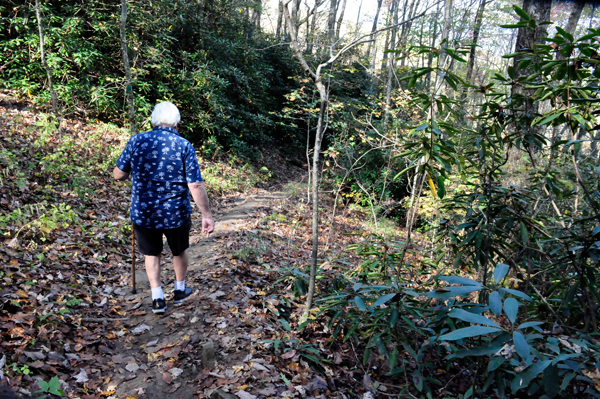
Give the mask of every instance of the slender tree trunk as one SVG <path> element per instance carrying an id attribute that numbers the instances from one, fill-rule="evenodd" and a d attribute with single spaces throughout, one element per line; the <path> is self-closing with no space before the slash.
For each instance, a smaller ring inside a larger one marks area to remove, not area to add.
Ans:
<path id="1" fill-rule="evenodd" d="M 320 106 L 315 137 L 315 144 L 313 152 L 312 193 L 312 214 L 313 218 L 312 233 L 312 248 L 310 264 L 310 276 L 309 289 L 304 313 L 300 322 L 305 322 L 308 318 L 314 297 L 317 265 L 318 257 L 318 201 L 319 169 L 321 144 L 325 129 L 324 124 L 324 120 L 328 105 L 328 93 L 326 88 L 321 79 L 321 72 L 323 68 L 331 67 L 345 52 L 365 43 L 369 35 L 365 35 L 344 46 L 336 53 L 331 55 L 328 60 L 318 65 L 315 71 L 309 66 L 303 53 L 299 46 L 296 33 L 294 30 L 289 11 L 287 6 L 291 0 L 288 0 L 283 7 L 286 24 L 289 28 L 292 47 L 304 71 L 313 81 L 319 93 L 320 99 Z"/>
<path id="2" fill-rule="evenodd" d="M 412 22 L 406 23 L 408 24 L 403 25 L 400 37 L 398 41 L 398 45 L 396 47 L 399 49 L 403 49 L 406 47 L 408 36 L 412 26 Z M 412 1 L 409 8 L 408 14 L 404 13 L 403 20 L 408 20 L 412 19 L 416 10 L 415 3 L 417 1 L 413 0 Z M 401 66 L 404 66 L 405 64 L 406 57 L 402 56 L 401 59 Z M 406 7 L 406 2 L 405 5 Z"/>
<path id="3" fill-rule="evenodd" d="M 43 67 L 47 73 L 48 85 L 51 97 L 51 101 L 52 107 L 54 114 L 58 116 L 58 110 L 57 97 L 53 87 L 52 73 L 52 69 L 48 65 L 46 61 L 45 47 L 44 43 L 43 22 L 40 9 L 39 0 L 36 0 L 35 5 L 36 15 L 38 26 L 40 44 L 40 48 L 41 62 Z"/>
<path id="4" fill-rule="evenodd" d="M 334 42 L 335 32 L 335 28 L 337 9 L 338 5 L 337 0 L 330 0 L 330 6 L 328 18 L 327 28 L 329 40 L 330 44 Z"/>
<path id="5" fill-rule="evenodd" d="M 387 51 L 389 50 L 390 42 L 391 30 L 386 31 L 386 39 L 381 64 L 381 68 L 382 80 L 384 75 L 387 70 L 388 62 L 388 55 Z M 386 25 L 390 26 L 393 17 L 394 9 L 394 1 L 392 3 L 388 11 L 389 11 L 386 22 Z"/>
<path id="6" fill-rule="evenodd" d="M 123 64 L 126 76 L 126 91 L 129 113 L 130 128 L 132 135 L 136 134 L 135 111 L 133 97 L 133 91 L 131 81 L 131 72 L 129 62 L 127 41 L 126 34 L 127 8 L 127 0 L 121 0 L 120 34 L 121 38 L 121 47 L 123 60 Z"/>
<path id="7" fill-rule="evenodd" d="M 447 55 L 445 50 L 448 46 L 449 35 L 452 19 L 453 0 L 445 0 L 444 19 L 444 23 L 442 31 L 441 40 L 441 46 L 438 65 L 443 68 L 444 67 Z"/>
<path id="8" fill-rule="evenodd" d="M 424 18 L 421 22 L 419 37 L 419 46 L 423 47 L 423 35 L 425 23 L 425 22 Z M 419 57 L 418 66 L 420 67 L 424 66 L 424 61 L 423 57 Z"/>
<path id="9" fill-rule="evenodd" d="M 307 52 L 312 55 L 313 49 L 314 34 L 315 30 L 317 17 L 317 10 L 318 8 L 321 4 L 321 0 L 315 0 L 315 5 L 313 9 L 312 15 L 312 19 L 310 23 L 310 35 L 306 36 L 310 39 L 307 39 L 308 44 L 307 45 Z M 307 26 L 308 24 L 308 16 L 307 18 Z"/>
<path id="10" fill-rule="evenodd" d="M 391 105 L 391 94 L 393 86 L 393 78 L 395 62 L 395 57 L 393 53 L 389 57 L 387 75 L 386 100 L 384 112 L 384 123 L 388 124 Z M 398 18 L 399 0 L 394 0 L 393 7 L 393 25 L 395 26 L 392 30 L 390 42 L 390 50 L 393 51 L 396 49 L 396 38 L 398 27 Z"/>
<path id="11" fill-rule="evenodd" d="M 430 47 L 433 49 L 435 46 L 436 39 L 438 34 L 437 29 L 438 25 L 438 21 L 440 10 L 440 6 L 438 4 L 434 18 L 432 19 L 433 31 L 431 39 L 431 43 Z M 430 51 L 428 55 L 428 60 L 427 64 L 428 68 L 431 68 L 433 63 L 433 52 Z M 430 87 L 431 81 L 431 74 L 429 71 L 426 75 L 426 87 Z"/>
<path id="12" fill-rule="evenodd" d="M 377 9 L 373 23 L 371 33 L 375 32 L 377 29 L 378 18 L 380 13 L 382 2 L 382 0 L 378 0 L 377 5 Z M 366 56 L 367 60 L 370 59 L 370 55 L 372 47 L 374 42 L 370 41 L 368 45 Z M 373 65 L 373 70 L 374 68 L 374 63 Z"/>
<path id="13" fill-rule="evenodd" d="M 515 52 L 533 52 L 534 46 L 545 43 L 544 39 L 547 35 L 546 25 L 539 25 L 539 23 L 549 20 L 551 3 L 544 0 L 523 0 L 523 9 L 530 17 L 538 22 L 538 28 L 534 30 L 525 28 L 519 28 L 515 48 Z M 538 113 L 539 103 L 531 101 L 524 90 L 522 84 L 515 84 L 512 88 L 512 97 L 517 97 L 521 96 L 524 100 L 524 106 L 517 111 L 524 119 L 523 124 L 530 127 L 523 132 L 525 145 L 530 144 L 531 151 L 537 151 L 537 145 L 533 145 L 533 140 L 534 136 L 538 130 L 538 126 L 531 126 L 531 123 Z M 519 64 L 522 59 L 532 55 L 528 54 L 514 57 L 513 69 L 514 81 L 518 81 L 521 76 L 526 74 L 528 69 L 533 67 L 534 61 L 530 67 L 524 70 L 519 69 Z"/>
<path id="14" fill-rule="evenodd" d="M 565 28 L 565 30 L 572 35 L 574 35 L 579 20 L 584 7 L 586 5 L 586 1 L 580 0 L 574 2 L 572 11 L 570 14 L 569 19 Z"/>
<path id="15" fill-rule="evenodd" d="M 283 14 L 283 5 L 281 0 L 279 1 L 278 10 L 278 14 L 276 32 L 276 38 L 280 38 L 281 37 L 281 33 Z"/>
<path id="16" fill-rule="evenodd" d="M 467 66 L 466 83 L 471 84 L 472 75 L 475 62 L 476 53 L 476 49 L 481 29 L 483 18 L 483 14 L 488 0 L 480 0 L 479 6 L 476 13 L 472 41 Z M 468 89 L 465 88 L 462 95 L 464 101 L 468 93 Z"/>
<path id="17" fill-rule="evenodd" d="M 252 16 L 252 25 L 256 28 L 260 28 L 261 21 L 262 7 L 262 3 L 260 0 L 256 0 L 254 6 Z"/>
<path id="18" fill-rule="evenodd" d="M 355 31 L 358 32 L 359 30 L 359 22 L 361 13 L 362 5 L 363 1 L 361 0 L 361 2 L 360 2 L 357 16 L 356 27 Z"/>
<path id="19" fill-rule="evenodd" d="M 342 0 L 341 6 L 339 11 L 339 15 L 336 27 L 336 31 L 335 35 L 336 41 L 339 39 L 340 35 L 340 31 L 343 21 L 343 19 L 347 2 L 347 0 Z"/>

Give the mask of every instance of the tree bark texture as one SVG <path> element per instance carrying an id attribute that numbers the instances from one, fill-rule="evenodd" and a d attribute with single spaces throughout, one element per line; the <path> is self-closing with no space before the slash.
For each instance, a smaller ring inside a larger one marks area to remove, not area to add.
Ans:
<path id="1" fill-rule="evenodd" d="M 445 0 L 444 18 L 444 22 L 442 30 L 441 41 L 441 46 L 439 58 L 439 67 L 445 67 L 445 63 L 447 55 L 445 50 L 448 46 L 449 34 L 451 26 L 452 18 L 453 0 Z"/>
<path id="2" fill-rule="evenodd" d="M 58 110 L 57 97 L 53 87 L 52 73 L 52 69 L 48 65 L 46 59 L 45 49 L 44 42 L 44 37 L 43 22 L 41 14 L 39 0 L 36 0 L 35 5 L 36 15 L 38 26 L 40 45 L 41 63 L 47 74 L 48 83 L 49 91 L 50 91 L 52 108 L 55 115 L 58 115 Z"/>
<path id="3" fill-rule="evenodd" d="M 586 5 L 586 1 L 580 1 L 582 0 L 574 2 L 572 11 L 570 14 L 569 19 L 565 28 L 565 30 L 572 35 L 574 35 L 579 20 L 584 7 Z"/>
<path id="4" fill-rule="evenodd" d="M 401 34 L 396 47 L 399 49 L 402 49 L 406 47 L 408 36 L 412 26 L 412 21 L 402 26 Z M 413 17 L 417 7 L 415 8 L 416 0 L 412 0 L 409 9 L 408 14 L 404 13 L 403 20 L 409 20 Z M 406 57 L 402 56 L 401 59 L 401 65 L 404 66 L 405 64 Z M 406 2 L 405 5 L 406 8 Z"/>
<path id="5" fill-rule="evenodd" d="M 336 26 L 335 39 L 338 40 L 340 36 L 340 31 L 343 21 L 343 19 L 347 2 L 347 0 L 342 0 L 341 6 L 339 8 L 339 15 Z"/>
<path id="6" fill-rule="evenodd" d="M 388 124 L 391 105 L 391 95 L 393 83 L 393 78 L 395 62 L 395 58 L 394 53 L 391 53 L 388 58 L 387 75 L 386 100 L 384 112 L 384 123 Z M 393 7 L 393 22 L 394 28 L 392 28 L 390 42 L 390 46 L 389 50 L 394 51 L 396 48 L 396 37 L 398 29 L 398 20 L 399 0 L 394 0 L 392 7 Z"/>
<path id="7" fill-rule="evenodd" d="M 335 41 L 333 39 L 335 35 L 335 28 L 337 9 L 338 5 L 337 0 L 330 0 L 330 6 L 327 26 L 328 36 L 331 44 Z"/>
<path id="8" fill-rule="evenodd" d="M 283 6 L 282 1 L 279 1 L 278 12 L 277 24 L 276 31 L 276 38 L 280 38 L 281 36 L 281 31 L 283 15 Z"/>
<path id="9" fill-rule="evenodd" d="M 383 76 L 387 70 L 388 61 L 387 61 L 389 56 L 387 52 L 389 50 L 390 42 L 391 30 L 386 31 L 386 38 L 385 43 L 384 50 L 381 63 L 381 72 Z M 394 11 L 393 8 L 394 3 L 393 1 L 388 10 L 388 15 L 386 21 L 386 25 L 391 25 L 392 17 Z"/>
<path id="10" fill-rule="evenodd" d="M 478 42 L 482 24 L 484 11 L 488 0 L 480 0 L 480 1 L 475 18 L 472 40 L 467 67 L 466 80 L 467 84 L 472 84 L 471 82 L 476 56 L 476 50 Z M 468 89 L 466 87 L 462 95 L 464 101 L 468 93 Z"/>
<path id="11" fill-rule="evenodd" d="M 371 34 L 377 30 L 377 25 L 382 3 L 382 0 L 378 0 L 377 5 L 377 9 L 373 23 Z M 367 59 L 371 58 L 370 57 L 371 50 L 373 46 L 374 41 L 370 41 L 368 45 L 366 56 Z"/>
<path id="12" fill-rule="evenodd" d="M 547 35 L 546 25 L 539 26 L 540 22 L 548 21 L 550 17 L 551 2 L 540 0 L 523 0 L 523 9 L 530 17 L 538 22 L 537 29 L 521 28 L 518 29 L 515 52 L 521 52 L 532 53 L 535 45 L 544 43 L 544 39 Z M 516 110 L 523 118 L 530 119 L 523 121 L 522 125 L 529 127 L 526 132 L 525 141 L 530 144 L 532 149 L 536 150 L 537 146 L 531 144 L 535 141 L 529 141 L 529 138 L 533 140 L 538 130 L 536 126 L 531 126 L 531 122 L 538 112 L 539 107 L 539 103 L 531 101 L 524 91 L 522 84 L 513 84 L 511 96 L 517 100 L 521 99 L 523 103 L 519 110 Z M 532 57 L 528 54 L 518 56 L 514 57 L 513 70 L 514 81 L 518 81 L 521 76 L 526 74 L 526 70 L 520 70 L 519 65 L 520 61 L 526 57 Z"/>
<path id="13" fill-rule="evenodd" d="M 437 28 L 438 26 L 438 19 L 440 11 L 439 3 L 434 17 L 432 20 L 433 30 L 430 47 L 433 49 L 435 46 L 436 39 L 438 34 Z M 433 63 L 433 53 L 431 50 L 428 55 L 428 60 L 427 64 L 428 68 L 431 68 Z M 429 71 L 426 75 L 426 87 L 430 87 L 431 81 L 431 74 Z"/>
<path id="14" fill-rule="evenodd" d="M 127 0 L 121 0 L 120 34 L 121 38 L 121 47 L 124 67 L 126 78 L 126 95 L 127 99 L 131 134 L 136 134 L 135 111 L 133 97 L 133 91 L 131 83 L 131 72 L 129 62 L 127 41 L 126 34 L 127 8 Z"/>
<path id="15" fill-rule="evenodd" d="M 543 38 L 547 35 L 546 26 L 539 26 L 539 22 L 548 21 L 550 17 L 550 10 L 551 2 L 543 0 L 523 0 L 523 9 L 530 17 L 538 22 L 538 28 L 534 30 L 526 28 L 518 28 L 517 39 L 515 48 L 515 52 L 532 52 L 535 44 L 540 44 L 544 42 Z M 514 58 L 514 79 L 517 80 L 523 71 L 519 70 L 518 65 L 520 61 L 528 55 L 522 55 Z M 513 93 L 516 88 L 522 87 L 519 85 L 513 85 Z"/>

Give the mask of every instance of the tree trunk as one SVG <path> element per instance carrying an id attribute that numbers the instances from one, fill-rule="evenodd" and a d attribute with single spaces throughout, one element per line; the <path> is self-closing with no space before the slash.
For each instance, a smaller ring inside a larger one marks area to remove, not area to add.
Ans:
<path id="1" fill-rule="evenodd" d="M 281 36 L 281 31 L 283 15 L 283 7 L 282 0 L 280 0 L 279 2 L 278 13 L 277 24 L 276 31 L 276 35 L 275 33 L 276 38 L 280 38 Z"/>
<path id="2" fill-rule="evenodd" d="M 431 46 L 432 50 L 435 46 L 436 39 L 438 34 L 437 30 L 438 24 L 437 22 L 439 17 L 440 9 L 439 3 L 438 4 L 434 18 L 432 19 L 433 29 L 430 48 Z M 430 51 L 428 55 L 428 62 L 427 64 L 428 68 L 431 68 L 433 63 L 433 52 Z M 431 74 L 429 71 L 426 75 L 426 87 L 430 87 L 431 81 Z"/>
<path id="3" fill-rule="evenodd" d="M 337 21 L 335 37 L 336 41 L 339 40 L 340 35 L 340 31 L 343 21 L 343 19 L 347 2 L 347 0 L 342 0 L 342 2 L 339 13 L 338 21 Z"/>
<path id="4" fill-rule="evenodd" d="M 410 22 L 404 25 L 403 25 L 400 37 L 398 41 L 398 45 L 396 46 L 399 50 L 405 48 L 407 41 L 408 35 L 412 26 L 412 22 Z M 408 14 L 404 13 L 403 20 L 409 20 L 413 17 L 416 10 L 415 3 L 417 1 L 413 0 L 412 1 L 409 8 Z M 406 57 L 402 56 L 401 59 L 401 66 L 404 66 Z"/>
<path id="5" fill-rule="evenodd" d="M 260 1 L 256 1 L 254 5 L 254 6 L 252 14 L 252 25 L 256 28 L 260 28 L 261 21 L 262 7 L 262 2 Z"/>
<path id="6" fill-rule="evenodd" d="M 550 13 L 551 3 L 544 0 L 523 0 L 523 9 L 530 17 L 538 22 L 538 28 L 534 30 L 525 28 L 519 28 L 516 41 L 515 52 L 521 52 L 532 53 L 535 45 L 544 44 L 544 37 L 547 36 L 546 25 L 539 25 L 539 23 L 550 20 Z M 515 84 L 512 88 L 511 96 L 515 99 L 521 98 L 523 102 L 523 106 L 513 110 L 523 118 L 522 125 L 530 127 L 523 130 L 523 144 L 532 151 L 537 151 L 539 145 L 536 145 L 535 136 L 538 131 L 538 126 L 531 126 L 531 123 L 538 113 L 539 106 L 539 102 L 532 102 L 524 91 L 522 84 Z M 513 70 L 514 81 L 518 81 L 520 77 L 526 74 L 528 69 L 532 69 L 535 62 L 523 71 L 518 67 L 521 60 L 526 57 L 531 57 L 530 53 L 518 56 L 514 57 Z"/>
<path id="7" fill-rule="evenodd" d="M 358 11 L 357 16 L 356 27 L 355 31 L 358 32 L 359 30 L 359 22 L 361 13 L 362 5 L 363 1 L 361 0 Z"/>
<path id="8" fill-rule="evenodd" d="M 382 0 L 378 0 L 377 7 L 377 9 L 373 23 L 371 34 L 377 30 L 377 25 L 382 3 Z M 371 50 L 373 46 L 373 41 L 370 41 L 368 45 L 368 46 L 366 55 L 367 61 L 370 57 Z M 374 68 L 374 62 L 373 64 L 373 70 Z"/>
<path id="9" fill-rule="evenodd" d="M 301 2 L 300 0 L 292 0 L 292 16 L 291 16 L 295 32 L 298 33 L 300 24 L 299 13 Z"/>
<path id="10" fill-rule="evenodd" d="M 136 134 L 135 111 L 133 97 L 133 92 L 131 82 L 131 74 L 129 62 L 127 41 L 126 34 L 127 8 L 127 0 L 121 0 L 120 34 L 121 38 L 121 47 L 124 67 L 126 78 L 126 91 L 129 113 L 129 118 L 131 134 Z"/>
<path id="11" fill-rule="evenodd" d="M 544 38 L 547 34 L 546 25 L 538 26 L 537 30 L 533 30 L 526 28 L 519 28 L 515 49 L 515 52 L 520 52 L 524 51 L 529 52 L 533 50 L 534 45 L 544 43 Z M 550 14 L 551 2 L 543 0 L 523 0 L 523 9 L 531 18 L 536 20 L 538 23 L 549 20 Z M 514 80 L 516 80 L 524 73 L 518 67 L 521 60 L 526 57 L 531 57 L 528 55 L 515 56 L 513 65 L 514 69 Z M 521 90 L 522 85 L 513 85 L 513 92 Z"/>
<path id="12" fill-rule="evenodd" d="M 389 120 L 389 116 L 391 105 L 391 95 L 393 83 L 393 78 L 395 62 L 395 57 L 393 53 L 389 56 L 388 65 L 387 76 L 386 99 L 385 107 L 384 112 L 384 123 L 387 124 Z M 390 43 L 390 50 L 393 52 L 396 47 L 396 38 L 398 27 L 398 20 L 399 0 L 394 0 L 392 7 L 394 8 L 393 15 L 393 22 L 394 27 L 392 29 Z"/>
<path id="13" fill-rule="evenodd" d="M 317 265 L 318 259 L 318 223 L 319 219 L 318 200 L 319 176 L 319 169 L 321 144 L 325 129 L 324 124 L 324 119 L 327 111 L 328 103 L 328 93 L 326 88 L 321 79 L 321 72 L 323 68 L 329 67 L 335 63 L 343 54 L 359 45 L 364 44 L 370 35 L 365 35 L 344 46 L 336 54 L 332 54 L 328 60 L 322 63 L 321 62 L 314 72 L 308 64 L 304 55 L 298 43 L 297 36 L 292 23 L 289 11 L 287 6 L 291 0 L 288 0 L 283 7 L 285 20 L 290 32 L 291 44 L 295 54 L 305 72 L 313 81 L 319 92 L 320 100 L 320 106 L 315 137 L 315 144 L 313 152 L 312 189 L 312 248 L 310 264 L 310 274 L 309 289 L 303 315 L 301 319 L 301 323 L 307 321 L 311 309 L 315 290 Z"/>
<path id="14" fill-rule="evenodd" d="M 383 76 L 387 70 L 388 62 L 388 56 L 389 56 L 387 52 L 389 48 L 390 44 L 391 29 L 386 32 L 386 39 L 381 64 L 381 72 Z M 392 18 L 394 12 L 393 7 L 395 3 L 393 1 L 389 9 L 389 13 L 386 21 L 386 25 L 390 25 L 391 24 Z"/>
<path id="15" fill-rule="evenodd" d="M 570 14 L 569 19 L 565 28 L 565 30 L 572 35 L 574 35 L 575 31 L 581 15 L 583 9 L 586 4 L 586 1 L 580 0 L 573 3 L 573 9 Z"/>
<path id="16" fill-rule="evenodd" d="M 441 40 L 441 46 L 438 65 L 440 68 L 444 68 L 447 55 L 445 50 L 448 46 L 449 35 L 451 24 L 453 4 L 453 0 L 445 0 L 444 19 L 444 23 L 442 31 Z"/>
<path id="17" fill-rule="evenodd" d="M 330 0 L 330 8 L 328 18 L 327 28 L 329 40 L 330 44 L 334 42 L 335 30 L 336 17 L 337 11 L 337 0 Z"/>
<path id="18" fill-rule="evenodd" d="M 466 84 L 472 84 L 471 82 L 475 61 L 476 53 L 476 49 L 481 29 L 483 17 L 484 10 L 488 0 L 480 0 L 479 6 L 476 13 L 471 46 L 467 65 Z M 468 92 L 468 88 L 463 91 L 463 101 L 466 97 Z"/>
<path id="19" fill-rule="evenodd" d="M 307 33 L 307 52 L 312 55 L 313 49 L 314 34 L 315 30 L 317 17 L 317 10 L 318 8 L 321 4 L 321 0 L 315 0 L 315 5 L 312 12 L 312 19 L 310 23 L 310 34 Z M 307 27 L 308 25 L 308 15 L 307 17 Z"/>
<path id="20" fill-rule="evenodd" d="M 58 116 L 58 110 L 57 97 L 53 87 L 52 73 L 52 69 L 48 65 L 46 61 L 46 57 L 44 43 L 43 22 L 40 9 L 39 0 L 36 0 L 35 5 L 36 15 L 38 26 L 40 45 L 41 63 L 47 74 L 48 84 L 49 89 L 51 97 L 51 101 L 52 107 L 54 114 Z"/>

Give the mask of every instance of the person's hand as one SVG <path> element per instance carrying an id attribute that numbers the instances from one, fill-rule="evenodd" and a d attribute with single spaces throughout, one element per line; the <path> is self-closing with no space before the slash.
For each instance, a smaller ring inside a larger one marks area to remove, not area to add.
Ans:
<path id="1" fill-rule="evenodd" d="M 203 215 L 202 220 L 202 232 L 206 234 L 206 237 L 210 237 L 209 236 L 214 230 L 214 221 L 211 216 L 205 217 Z"/>

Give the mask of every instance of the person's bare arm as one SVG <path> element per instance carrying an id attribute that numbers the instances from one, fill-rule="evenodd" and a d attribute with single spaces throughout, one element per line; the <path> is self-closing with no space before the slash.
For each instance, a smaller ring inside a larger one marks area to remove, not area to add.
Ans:
<path id="1" fill-rule="evenodd" d="M 129 177 L 129 173 L 123 171 L 117 167 L 115 167 L 113 171 L 113 175 L 114 179 L 121 181 L 125 180 Z"/>
<path id="2" fill-rule="evenodd" d="M 208 237 L 214 229 L 214 221 L 211 214 L 210 210 L 210 206 L 204 182 L 197 182 L 195 183 L 189 183 L 187 188 L 189 188 L 195 203 L 196 203 L 202 214 L 202 230 Z"/>

